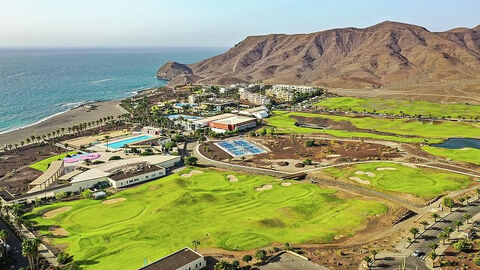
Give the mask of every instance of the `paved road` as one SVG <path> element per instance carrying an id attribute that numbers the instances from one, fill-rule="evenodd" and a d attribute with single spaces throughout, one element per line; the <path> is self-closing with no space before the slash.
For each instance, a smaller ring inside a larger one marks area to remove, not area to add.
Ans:
<path id="1" fill-rule="evenodd" d="M 8 226 L 6 226 L 6 225 L 2 219 L 0 219 L 0 230 L 5 229 L 8 233 L 8 237 L 7 242 L 11 247 L 12 249 L 9 255 L 13 257 L 13 258 L 16 262 L 15 268 L 12 269 L 18 269 L 24 267 L 25 269 L 28 265 L 28 263 L 27 259 L 22 256 L 22 251 L 21 253 L 22 247 L 21 248 L 22 242 Z"/>
<path id="2" fill-rule="evenodd" d="M 468 204 L 470 205 L 461 207 L 450 213 L 441 220 L 432 225 L 417 238 L 414 243 L 409 246 L 403 253 L 403 254 L 407 255 L 406 262 L 408 269 L 430 269 L 425 265 L 426 255 L 432 250 L 428 247 L 432 242 L 439 243 L 442 241 L 436 237 L 441 233 L 444 228 L 449 227 L 455 228 L 454 222 L 457 220 L 464 222 L 463 215 L 467 213 L 473 216 L 480 214 L 480 200 L 476 200 Z M 401 254 L 394 254 L 391 256 L 382 256 L 382 259 L 377 260 L 374 265 L 374 269 L 398 269 L 398 265 L 402 265 L 404 259 Z M 419 258 L 410 256 L 415 250 L 419 250 L 426 254 Z"/>

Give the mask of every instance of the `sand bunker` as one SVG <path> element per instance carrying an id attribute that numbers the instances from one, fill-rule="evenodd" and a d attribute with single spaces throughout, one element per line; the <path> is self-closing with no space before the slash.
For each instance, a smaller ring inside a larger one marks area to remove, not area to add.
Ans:
<path id="1" fill-rule="evenodd" d="M 150 190 L 153 191 L 151 190 L 156 190 L 158 186 L 154 185 L 152 186 L 151 186 L 147 189 Z"/>
<path id="2" fill-rule="evenodd" d="M 103 201 L 102 204 L 104 204 L 108 205 L 122 202 L 126 200 L 125 198 L 113 198 L 115 199 L 111 199 Z"/>
<path id="3" fill-rule="evenodd" d="M 57 226 L 50 226 L 48 229 L 48 231 L 52 233 L 55 236 L 69 236 L 69 232 L 62 228 Z"/>
<path id="4" fill-rule="evenodd" d="M 227 178 L 229 182 L 238 182 L 238 178 L 236 176 L 232 175 L 227 175 Z"/>
<path id="5" fill-rule="evenodd" d="M 356 177 L 349 177 L 349 179 L 357 182 L 361 184 L 368 185 L 370 185 L 370 182 L 365 180 L 360 179 L 362 178 Z"/>
<path id="6" fill-rule="evenodd" d="M 270 185 L 264 185 L 260 188 L 256 188 L 255 191 L 262 191 L 270 189 L 274 186 Z"/>
<path id="7" fill-rule="evenodd" d="M 282 181 L 281 186 L 290 186 L 293 184 L 289 182 L 283 182 Z"/>
<path id="8" fill-rule="evenodd" d="M 358 175 L 367 175 L 369 177 L 375 177 L 375 174 L 371 172 L 357 171 L 355 171 L 355 174 Z"/>
<path id="9" fill-rule="evenodd" d="M 44 213 L 42 217 L 46 219 L 52 218 L 58 215 L 59 214 L 63 213 L 70 210 L 72 208 L 68 206 L 64 206 L 66 207 L 61 207 Z"/>
<path id="10" fill-rule="evenodd" d="M 375 169 L 378 171 L 391 170 L 391 171 L 396 170 L 396 168 L 390 167 L 380 167 Z"/>
<path id="11" fill-rule="evenodd" d="M 195 175 L 201 174 L 204 172 L 196 170 L 191 170 L 193 171 L 189 171 L 191 172 L 187 174 L 182 174 L 181 177 L 188 178 L 189 178 Z"/>

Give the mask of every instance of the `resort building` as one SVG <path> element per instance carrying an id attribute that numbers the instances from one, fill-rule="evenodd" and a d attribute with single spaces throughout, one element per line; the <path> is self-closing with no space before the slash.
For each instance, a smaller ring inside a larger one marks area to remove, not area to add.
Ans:
<path id="1" fill-rule="evenodd" d="M 273 91 L 286 90 L 291 92 L 306 93 L 311 93 L 315 92 L 315 89 L 313 87 L 309 86 L 290 85 L 275 85 L 271 88 Z"/>
<path id="2" fill-rule="evenodd" d="M 211 130 L 217 133 L 224 133 L 228 131 L 241 131 L 256 127 L 257 126 L 257 122 L 255 118 L 240 116 L 235 115 L 235 116 L 213 121 L 209 123 L 209 128 L 210 126 Z"/>
<path id="3" fill-rule="evenodd" d="M 264 106 L 259 106 L 261 107 L 257 107 L 243 110 L 238 112 L 239 115 L 245 116 L 249 116 L 254 117 L 257 119 L 261 119 L 268 118 L 269 116 L 269 109 Z"/>
<path id="4" fill-rule="evenodd" d="M 206 261 L 204 256 L 189 248 L 185 246 L 185 248 L 164 257 L 140 268 L 137 270 L 198 270 L 203 269 L 206 265 Z"/>
<path id="5" fill-rule="evenodd" d="M 267 105 L 271 104 L 271 100 L 265 96 L 261 94 L 257 93 L 251 92 L 242 88 L 239 91 L 240 99 L 243 100 L 247 101 L 252 104 L 257 105 Z"/>
<path id="6" fill-rule="evenodd" d="M 120 188 L 156 179 L 165 175 L 173 167 L 181 165 L 182 162 L 180 156 L 150 155 L 152 156 L 142 156 L 112 161 L 97 165 L 93 165 L 75 170 L 62 176 L 58 177 L 58 181 L 46 188 L 15 197 L 7 192 L 0 192 L 0 194 L 5 203 L 15 203 L 30 202 L 40 198 L 52 197 L 61 192 L 78 192 L 92 187 L 101 182 L 107 182 L 116 188 Z"/>
<path id="7" fill-rule="evenodd" d="M 234 100 L 230 99 L 216 98 L 212 98 L 207 101 L 201 103 L 206 106 L 211 106 L 216 109 L 215 110 L 219 112 L 226 108 L 227 107 L 231 106 L 235 106 L 238 102 Z"/>
<path id="8" fill-rule="evenodd" d="M 64 169 L 64 161 L 62 160 L 57 160 L 52 162 L 46 171 L 39 177 L 29 184 L 30 188 L 31 188 L 29 192 L 33 192 L 38 191 L 45 189 L 55 182 L 60 176 L 63 173 Z"/>
<path id="9" fill-rule="evenodd" d="M 174 114 L 167 116 L 167 118 L 173 121 L 175 125 L 179 125 L 180 126 L 186 130 L 189 130 L 194 131 L 200 128 L 195 122 L 202 119 L 202 117 L 186 115 Z"/>
<path id="10" fill-rule="evenodd" d="M 225 114 L 216 115 L 214 116 L 196 120 L 195 119 L 194 124 L 195 124 L 197 129 L 206 128 L 207 128 L 209 127 L 209 123 L 215 121 L 224 119 L 229 118 L 235 116 L 235 114 L 227 113 Z"/>

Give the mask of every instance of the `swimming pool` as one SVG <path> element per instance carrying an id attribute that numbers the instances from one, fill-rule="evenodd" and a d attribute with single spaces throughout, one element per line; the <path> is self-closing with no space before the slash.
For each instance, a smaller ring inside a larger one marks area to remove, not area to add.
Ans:
<path id="1" fill-rule="evenodd" d="M 185 119 L 186 120 L 193 120 L 191 121 L 202 119 L 202 117 L 194 116 L 185 115 L 179 114 L 170 114 L 172 115 L 168 115 L 167 118 L 171 120 L 175 120 L 181 118 Z"/>
<path id="2" fill-rule="evenodd" d="M 153 138 L 155 136 L 149 135 L 140 135 L 142 136 L 137 136 L 123 139 L 121 140 L 110 142 L 108 144 L 108 148 L 118 149 L 121 148 L 126 144 L 130 144 L 141 141 Z M 107 146 L 106 143 L 102 145 L 106 146 L 105 147 Z"/>
<path id="3" fill-rule="evenodd" d="M 265 153 L 266 151 L 255 144 L 251 142 L 244 140 L 234 140 L 230 141 L 222 141 L 215 143 L 216 145 L 229 154 L 234 157 L 244 156 L 251 155 L 255 155 Z"/>

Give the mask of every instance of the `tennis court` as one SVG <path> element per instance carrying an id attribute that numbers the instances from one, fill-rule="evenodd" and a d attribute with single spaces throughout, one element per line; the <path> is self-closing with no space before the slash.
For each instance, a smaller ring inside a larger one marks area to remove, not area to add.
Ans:
<path id="1" fill-rule="evenodd" d="M 261 154 L 266 152 L 266 151 L 255 144 L 251 142 L 244 140 L 233 140 L 231 141 L 222 141 L 215 143 L 216 145 L 229 154 L 234 157 L 253 155 Z"/>

